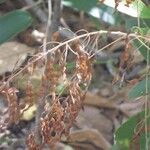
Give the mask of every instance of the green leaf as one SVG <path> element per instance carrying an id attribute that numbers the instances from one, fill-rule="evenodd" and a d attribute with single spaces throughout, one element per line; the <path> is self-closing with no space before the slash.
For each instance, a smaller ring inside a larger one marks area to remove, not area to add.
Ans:
<path id="1" fill-rule="evenodd" d="M 133 138 L 139 138 L 138 141 L 140 149 L 141 150 L 145 150 L 146 141 L 145 140 L 145 121 L 147 124 L 149 128 L 150 122 L 150 117 L 149 115 L 147 116 L 147 120 L 146 122 L 145 120 L 145 113 L 144 111 L 132 117 L 127 121 L 123 124 L 121 126 L 116 132 L 115 134 L 115 138 L 117 145 L 121 146 L 121 150 L 130 150 L 131 148 L 131 142 L 132 144 L 132 149 L 136 149 L 136 141 L 134 144 Z M 149 147 L 150 145 L 150 134 L 148 131 L 148 135 Z M 149 114 L 149 111 L 148 111 L 147 115 L 148 114 Z M 137 134 L 138 133 L 140 134 Z"/>
<path id="2" fill-rule="evenodd" d="M 124 1 L 119 3 L 118 8 L 117 6 L 117 10 L 121 12 L 122 13 L 129 15 L 129 16 L 138 17 L 145 19 L 149 19 L 150 17 L 150 11 L 149 7 L 147 7 L 141 0 L 139 1 L 138 0 L 134 1 L 129 7 L 127 7 L 125 5 L 126 2 Z M 104 3 L 108 6 L 115 8 L 115 4 L 114 1 L 110 0 L 105 0 Z"/>
<path id="3" fill-rule="evenodd" d="M 112 146 L 111 149 L 108 150 L 122 150 L 120 145 L 116 144 Z"/>
<path id="4" fill-rule="evenodd" d="M 86 12 L 90 11 L 91 9 L 92 8 L 97 5 L 98 0 L 84 0 L 80 1 L 76 0 L 65 0 L 63 1 L 64 5 L 74 8 L 76 8 L 80 10 L 82 10 Z"/>
<path id="5" fill-rule="evenodd" d="M 138 26 L 138 23 L 137 18 L 130 17 L 126 17 L 125 20 L 125 22 L 127 29 L 131 29 L 131 31 L 133 27 Z M 150 25 L 150 19 L 145 19 L 139 18 L 140 26 L 142 28 L 149 27 Z"/>
<path id="6" fill-rule="evenodd" d="M 144 79 L 141 81 L 132 88 L 128 95 L 129 98 L 135 98 L 146 95 L 146 79 Z M 147 88 L 149 94 L 150 90 L 150 76 L 148 76 L 147 85 L 148 90 Z"/>
<path id="7" fill-rule="evenodd" d="M 135 2 L 133 3 L 134 5 L 135 6 L 131 5 L 130 7 L 126 7 L 125 5 L 125 1 L 120 3 L 122 5 L 119 5 L 118 10 L 119 11 L 115 11 L 115 5 L 114 1 L 110 0 L 105 0 L 103 5 L 98 1 L 100 0 L 80 0 L 82 1 L 74 0 L 63 0 L 63 5 L 69 7 L 70 7 L 76 10 L 83 11 L 95 19 L 91 20 L 96 24 L 98 30 L 99 28 L 100 30 L 100 20 L 102 20 L 107 23 L 119 26 L 123 24 L 121 23 L 125 23 L 127 30 L 130 30 L 133 26 L 137 26 L 138 25 L 137 20 L 137 15 L 138 17 L 137 10 L 137 3 Z M 150 18 L 149 20 L 146 16 L 145 18 L 139 18 L 141 27 L 147 25 L 149 28 L 150 24 Z M 150 10 L 147 10 L 147 7 L 141 2 L 143 6 L 141 10 L 141 6 L 140 9 L 141 16 L 146 13 L 150 11 Z M 128 15 L 123 15 L 126 14 Z M 146 15 L 147 17 L 147 14 Z"/>
<path id="8" fill-rule="evenodd" d="M 83 11 L 89 15 L 93 17 L 95 17 L 95 19 L 93 21 L 97 24 L 99 20 L 100 19 L 101 19 L 106 22 L 112 24 L 116 24 L 115 20 L 117 17 L 120 18 L 122 18 L 117 15 L 118 16 L 114 18 L 114 16 L 117 14 L 113 15 L 114 10 L 110 7 L 106 7 L 108 6 L 101 4 L 100 6 L 99 0 L 80 0 L 82 1 L 74 0 L 64 0 L 63 2 L 63 6 L 64 5 L 68 7 L 70 7 L 77 10 Z"/>
<path id="9" fill-rule="evenodd" d="M 32 23 L 32 19 L 29 13 L 25 11 L 17 10 L 15 11 L 13 11 L 1 17 L 0 18 L 0 44 L 1 44 L 6 41 L 13 37 L 30 26 Z"/>
<path id="10" fill-rule="evenodd" d="M 139 14 L 139 17 L 145 19 L 149 19 L 150 17 L 150 8 L 148 7 L 140 0 L 141 1 L 135 1 L 133 7 L 135 9 L 139 8 L 137 9 L 139 10 L 137 10 Z M 137 6 L 138 6 L 138 7 L 137 8 Z"/>

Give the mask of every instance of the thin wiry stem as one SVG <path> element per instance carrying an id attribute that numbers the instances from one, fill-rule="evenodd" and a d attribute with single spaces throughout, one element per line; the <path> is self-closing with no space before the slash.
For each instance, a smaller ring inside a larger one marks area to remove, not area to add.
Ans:
<path id="1" fill-rule="evenodd" d="M 148 113 L 148 80 L 149 66 L 149 62 L 150 64 L 149 60 L 150 52 L 148 49 L 147 52 L 147 58 L 146 73 L 146 82 L 145 87 L 146 91 L 145 102 L 145 140 L 146 146 L 145 144 L 146 148 L 145 146 L 146 150 L 149 150 L 149 146 L 148 131 L 148 117 L 147 119 Z"/>
<path id="2" fill-rule="evenodd" d="M 139 1 L 137 1 L 137 17 L 138 15 L 137 20 L 138 26 L 140 29 L 140 18 L 139 5 Z"/>
<path id="3" fill-rule="evenodd" d="M 44 91 L 44 94 L 43 92 L 42 96 L 39 97 L 37 101 L 37 108 L 36 117 L 36 121 L 35 136 L 35 142 L 39 145 L 41 145 L 42 141 L 41 128 L 41 121 L 42 113 L 44 112 L 45 100 L 45 96 L 46 98 L 48 88 L 47 87 Z M 46 51 L 46 46 L 49 30 L 51 23 L 51 19 L 52 9 L 51 0 L 48 0 L 48 19 L 46 29 L 45 38 L 43 42 L 43 53 L 47 52 Z M 47 61 L 47 57 L 45 57 L 46 63 Z M 45 74 L 45 70 L 44 73 L 42 74 Z M 46 71 L 46 68 L 45 69 Z"/>
<path id="4" fill-rule="evenodd" d="M 97 52 L 98 53 L 102 51 L 112 45 L 120 41 L 126 37 L 124 36 L 123 36 L 121 37 L 107 45 L 97 51 L 96 52 L 96 53 L 95 52 L 92 56 L 91 54 L 91 58 L 96 55 Z"/>
<path id="5" fill-rule="evenodd" d="M 8 79 L 6 84 L 11 81 L 17 76 L 31 65 L 31 64 L 36 62 L 44 57 L 48 54 L 55 51 L 61 47 L 66 45 L 76 40 L 83 38 L 87 36 L 98 35 L 104 34 L 109 35 L 118 36 L 118 38 L 121 37 L 120 39 L 113 42 L 108 45 L 107 45 L 98 51 L 101 51 L 116 43 L 117 42 L 122 39 L 125 39 L 127 35 L 127 33 L 121 32 L 110 32 L 103 30 L 99 30 L 101 31 L 97 31 L 84 34 L 77 36 L 72 36 L 71 39 L 68 40 L 62 43 L 58 43 L 58 45 L 53 48 L 50 49 L 45 52 L 40 53 L 40 56 L 39 54 L 35 55 L 31 62 L 30 62 L 23 68 L 15 74 L 13 75 Z M 132 33 L 127 36 L 132 39 L 133 38 L 137 38 L 137 39 L 141 38 L 147 40 L 145 41 L 150 42 L 149 39 L 146 38 L 140 35 L 139 35 Z M 4 85 L 0 87 L 1 89 L 5 87 L 5 85 Z M 48 45 L 49 43 L 53 43 L 51 42 L 47 42 L 46 44 Z M 98 54 L 96 53 L 94 54 L 92 55 L 94 55 Z M 44 44 L 43 46 L 40 47 L 43 48 Z M 56 43 L 55 41 L 54 43 Z"/>
<path id="6" fill-rule="evenodd" d="M 45 57 L 45 68 L 43 74 L 43 76 L 46 76 L 48 73 L 47 67 L 46 66 L 48 65 L 49 61 L 51 58 L 50 53 L 48 53 L 47 52 L 47 44 L 48 38 L 49 38 L 51 42 L 51 37 L 53 33 L 57 30 L 58 30 L 58 23 L 60 19 L 61 5 L 61 0 L 56 0 L 54 1 L 53 12 L 53 16 L 52 13 L 52 1 L 50 0 L 48 0 L 48 19 L 46 29 L 45 38 L 43 42 L 43 53 L 47 53 L 47 56 L 46 54 Z M 36 124 L 35 135 L 36 143 L 40 145 L 41 145 L 42 141 L 41 128 L 41 120 L 42 114 L 44 111 L 44 109 L 46 97 L 49 93 L 49 89 L 51 85 L 50 86 L 50 81 L 46 81 L 45 79 L 44 84 L 46 86 L 42 88 L 44 88 L 44 92 L 41 97 L 38 98 L 37 106 L 38 104 L 36 119 Z"/>
<path id="7" fill-rule="evenodd" d="M 46 45 L 47 41 L 49 30 L 51 23 L 52 9 L 52 7 L 51 0 L 48 0 L 48 19 L 46 28 L 45 37 L 43 41 L 43 52 L 46 52 L 46 47 L 47 43 Z"/>

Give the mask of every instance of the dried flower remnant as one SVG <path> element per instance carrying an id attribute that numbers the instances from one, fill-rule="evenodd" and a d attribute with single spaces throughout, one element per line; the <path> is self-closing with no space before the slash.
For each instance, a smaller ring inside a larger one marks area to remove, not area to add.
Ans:
<path id="1" fill-rule="evenodd" d="M 42 145 L 40 145 L 36 144 L 35 139 L 35 137 L 33 133 L 31 133 L 28 137 L 26 143 L 28 145 L 28 149 L 31 150 L 41 150 L 42 149 Z"/>
<path id="2" fill-rule="evenodd" d="M 25 96 L 24 101 L 18 100 L 17 94 L 18 90 L 14 87 L 9 86 L 3 86 L 0 91 L 7 99 L 8 105 L 8 110 L 7 114 L 9 115 L 8 122 L 9 124 L 14 123 L 18 123 L 22 117 L 23 113 L 36 103 L 37 104 L 37 111 L 36 120 L 39 120 L 35 124 L 35 131 L 28 135 L 27 140 L 27 145 L 29 150 L 38 150 L 43 149 L 45 145 L 49 145 L 51 147 L 55 146 L 55 144 L 61 140 L 62 135 L 68 135 L 71 127 L 76 119 L 80 110 L 83 106 L 84 97 L 85 95 L 92 76 L 92 62 L 90 56 L 83 45 L 81 44 L 80 40 L 75 39 L 63 45 L 60 40 L 59 42 L 61 46 L 57 45 L 58 48 L 53 51 L 47 54 L 47 60 L 40 52 L 27 62 L 24 66 L 19 69 L 13 78 L 17 77 L 17 75 L 27 75 L 28 79 L 24 87 L 25 92 Z M 37 67 L 42 68 L 42 73 L 40 83 L 35 89 L 32 79 L 30 77 L 34 75 L 36 72 Z M 73 70 L 68 72 L 67 66 L 70 61 L 70 52 L 73 56 L 71 62 L 73 62 Z M 40 66 L 36 65 L 35 62 L 43 62 L 43 58 L 45 63 Z M 56 39 L 56 43 L 61 39 L 58 33 Z M 38 107 L 42 104 L 43 108 L 41 112 L 39 111 L 41 107 Z M 61 92 L 58 91 L 58 87 L 62 86 Z M 54 45 L 50 48 L 53 49 Z"/>
<path id="3" fill-rule="evenodd" d="M 132 64 L 133 60 L 133 54 L 132 56 L 133 51 L 131 50 L 133 50 L 129 40 L 128 34 L 125 41 L 125 46 L 124 50 L 120 56 L 119 59 L 119 68 L 117 73 L 116 74 L 116 75 L 113 80 L 113 84 L 115 84 L 119 82 L 120 83 L 120 87 L 122 86 L 122 82 L 123 83 L 125 82 L 123 81 L 128 82 L 126 78 L 127 71 L 132 67 L 133 63 Z"/>
<path id="4" fill-rule="evenodd" d="M 42 118 L 41 125 L 41 130 L 43 138 L 44 142 L 52 146 L 58 141 L 59 141 L 64 129 L 63 118 L 64 114 L 63 110 L 64 111 L 59 101 L 60 100 L 55 100 L 54 104 L 51 107 L 51 111 L 48 110 L 47 115 Z"/>
<path id="5" fill-rule="evenodd" d="M 19 92 L 15 87 L 11 87 L 7 85 L 0 91 L 1 95 L 2 93 L 6 98 L 8 106 L 8 111 L 7 109 L 8 113 L 8 120 L 7 118 L 8 122 L 7 123 L 9 124 L 14 123 L 18 123 L 21 115 L 20 114 L 20 109 L 18 103 L 18 98 L 16 93 Z"/>
<path id="6" fill-rule="evenodd" d="M 66 47 L 61 47 L 55 51 L 52 55 L 51 59 L 47 60 L 47 63 L 46 63 L 44 75 L 42 79 L 43 80 L 41 86 L 43 86 L 47 88 L 49 88 L 45 90 L 49 91 L 45 97 L 50 96 L 50 100 L 46 99 L 45 102 L 44 110 L 40 123 L 40 130 L 42 138 L 42 145 L 47 144 L 52 147 L 58 142 L 61 140 L 62 135 L 68 135 L 71 128 L 80 110 L 83 106 L 83 102 L 86 91 L 92 76 L 92 67 L 90 57 L 89 55 L 81 44 L 79 40 L 77 40 L 70 43 L 71 50 L 75 56 L 73 61 L 75 62 L 75 69 L 72 73 L 68 73 L 66 69 L 67 59 L 68 61 L 67 57 L 69 57 Z M 64 84 L 66 93 L 65 96 L 61 93 L 57 93 L 57 87 L 58 87 L 60 83 L 59 82 L 61 77 L 63 77 Z M 34 144 L 29 142 L 27 147 L 32 147 L 30 146 Z M 85 89 L 80 85 L 84 85 Z M 28 139 L 29 139 L 31 135 L 30 135 Z M 49 86 L 46 85 L 49 84 Z M 45 91 L 41 92 L 42 93 Z"/>

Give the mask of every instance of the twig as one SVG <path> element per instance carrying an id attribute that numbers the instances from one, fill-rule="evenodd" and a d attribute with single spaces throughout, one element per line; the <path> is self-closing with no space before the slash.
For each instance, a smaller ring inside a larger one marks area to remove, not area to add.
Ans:
<path id="1" fill-rule="evenodd" d="M 43 84 L 46 85 L 46 88 L 43 90 L 44 92 L 41 97 L 38 98 L 37 105 L 36 121 L 35 136 L 35 142 L 39 145 L 41 145 L 42 141 L 41 129 L 40 124 L 41 126 L 41 121 L 42 113 L 44 112 L 45 100 L 46 97 L 48 93 L 48 89 L 49 83 L 48 81 L 41 81 L 46 83 Z M 43 53 L 47 52 L 46 51 L 46 45 L 48 36 L 49 28 L 51 24 L 51 20 L 52 8 L 51 0 L 48 0 L 48 19 L 46 28 L 45 39 L 43 41 Z M 45 66 L 45 70 L 43 74 L 45 75 L 46 73 L 46 68 Z M 45 58 L 47 64 L 47 59 L 45 56 Z"/>
<path id="2" fill-rule="evenodd" d="M 126 38 L 127 33 L 121 32 L 110 32 L 103 30 L 99 30 L 101 31 L 97 31 L 84 34 L 77 36 L 75 36 L 68 40 L 62 43 L 60 43 L 56 46 L 55 47 L 48 50 L 44 53 L 42 53 L 39 55 L 40 54 L 36 55 L 35 54 L 35 58 L 33 58 L 31 62 L 27 63 L 29 64 L 27 65 L 15 74 L 8 79 L 7 82 L 10 82 L 11 81 L 22 72 L 31 65 L 31 64 L 36 62 L 48 54 L 55 51 L 61 47 L 74 41 L 82 38 L 88 36 L 103 34 L 111 34 L 116 36 L 121 37 L 120 40 L 117 40 L 102 48 L 92 55 L 92 57 L 99 53 L 100 52 L 104 50 L 110 46 L 121 40 Z M 133 38 L 138 38 L 136 39 L 142 38 L 146 40 L 147 40 L 147 39 L 140 35 L 139 35 L 132 33 L 127 36 L 132 39 Z M 0 89 L 2 89 L 6 86 L 4 85 L 0 87 Z M 53 42 L 48 42 L 50 43 L 46 43 L 49 44 Z M 43 47 L 42 45 L 41 49 Z"/>
<path id="3" fill-rule="evenodd" d="M 145 90 L 146 94 L 145 99 L 145 141 L 146 145 L 145 149 L 148 150 L 149 148 L 148 132 L 148 118 L 147 120 L 148 116 L 148 112 L 149 114 L 148 109 L 149 109 L 148 106 L 148 78 L 149 70 L 149 66 L 150 60 L 149 62 L 150 53 L 149 49 L 150 49 L 148 46 L 147 51 L 147 56 L 146 60 L 147 58 L 146 71 L 146 77 Z"/>
<path id="4" fill-rule="evenodd" d="M 68 29 L 70 29 L 70 28 L 67 24 L 63 17 L 61 17 L 60 20 L 62 26 Z"/>
<path id="5" fill-rule="evenodd" d="M 45 38 L 43 42 L 43 53 L 46 53 L 46 46 L 48 39 L 49 38 L 53 35 L 51 34 L 57 30 L 58 30 L 58 23 L 60 19 L 60 12 L 61 12 L 60 8 L 61 4 L 61 0 L 55 0 L 54 3 L 54 7 L 53 16 L 52 13 L 52 4 L 51 0 L 48 0 L 48 20 L 46 29 Z M 44 82 L 43 80 L 45 86 L 43 92 L 44 90 L 44 92 L 40 98 L 39 97 L 37 106 L 38 105 L 36 117 L 36 122 L 35 137 L 36 143 L 39 145 L 41 145 L 42 141 L 41 128 L 41 120 L 42 114 L 44 111 L 44 109 L 46 97 L 49 93 L 49 89 L 51 85 L 50 81 L 45 80 Z M 50 58 L 50 54 L 47 54 L 45 60 L 46 58 L 46 64 L 45 66 L 47 66 L 47 62 L 48 64 Z M 47 75 L 48 72 L 47 67 L 45 67 L 44 71 L 44 75 Z"/>
<path id="6" fill-rule="evenodd" d="M 35 15 L 42 23 L 46 23 L 48 18 L 46 14 L 42 9 L 37 7 L 33 7 L 31 11 L 35 14 Z M 36 5 L 34 4 L 36 3 L 32 0 L 25 0 L 26 3 L 30 6 Z"/>
<path id="7" fill-rule="evenodd" d="M 38 1 L 32 4 L 33 5 L 26 6 L 20 9 L 25 10 L 32 9 L 32 8 L 37 6 L 38 5 L 42 3 L 42 0 L 38 0 Z"/>
<path id="8" fill-rule="evenodd" d="M 60 24 L 61 10 L 61 0 L 54 0 L 54 5 L 53 9 L 52 22 L 50 27 L 49 38 L 51 38 L 53 33 L 59 30 L 58 29 L 58 28 Z"/>
<path id="9" fill-rule="evenodd" d="M 45 35 L 45 39 L 43 41 L 43 52 L 46 52 L 46 45 L 48 38 L 49 30 L 51 23 L 51 21 L 52 17 L 51 19 L 52 15 L 52 7 L 51 0 L 48 0 L 48 19 L 46 29 Z"/>

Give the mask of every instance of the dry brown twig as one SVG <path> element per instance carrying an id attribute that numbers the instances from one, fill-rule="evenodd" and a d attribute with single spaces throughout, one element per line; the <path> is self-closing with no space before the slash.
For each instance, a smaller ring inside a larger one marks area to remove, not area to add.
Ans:
<path id="1" fill-rule="evenodd" d="M 121 40 L 125 39 L 127 35 L 127 33 L 121 32 L 119 31 L 115 32 L 115 31 L 110 32 L 103 30 L 99 30 L 101 31 L 97 31 L 84 34 L 77 36 L 71 37 L 71 40 L 69 36 L 69 39 L 63 42 L 48 42 L 47 45 L 54 43 L 57 43 L 57 46 L 55 46 L 52 48 L 43 53 L 44 52 L 40 53 L 39 53 L 34 56 L 33 57 L 31 61 L 29 61 L 27 65 L 15 74 L 8 79 L 7 82 L 8 83 L 12 81 L 12 80 L 26 69 L 32 64 L 37 62 L 39 60 L 46 56 L 47 54 L 57 51 L 57 49 L 58 49 L 68 44 L 72 43 L 72 42 L 88 36 L 97 35 L 101 35 L 106 34 L 106 35 L 110 34 L 115 36 L 119 36 L 117 37 L 120 38 L 114 41 L 108 45 L 105 46 L 94 53 L 91 57 L 93 57 L 100 52 L 108 48 L 112 45 L 120 41 Z M 140 35 L 139 35 L 132 33 L 128 35 L 129 37 L 130 38 L 143 39 L 147 41 L 148 43 L 149 41 L 150 40 L 146 38 Z M 4 85 L 2 85 L 0 88 L 1 89 L 2 89 L 6 86 Z M 43 46 L 42 44 L 41 49 Z"/>
<path id="2" fill-rule="evenodd" d="M 58 31 L 55 35 L 55 40 L 58 45 L 53 47 L 48 50 L 47 49 L 48 42 L 45 42 L 45 46 L 43 51 L 35 56 L 31 59 L 29 61 L 27 65 L 12 76 L 1 86 L 1 92 L 7 91 L 6 92 L 7 95 L 9 89 L 10 91 L 10 87 L 6 90 L 6 85 L 11 81 L 18 75 L 27 69 L 32 65 L 45 57 L 46 57 L 45 68 L 41 81 L 41 84 L 39 88 L 38 101 L 37 117 L 36 118 L 37 122 L 36 131 L 37 134 L 31 134 L 28 138 L 28 143 L 29 149 L 42 149 L 45 143 L 53 146 L 56 142 L 60 140 L 63 134 L 67 135 L 71 127 L 77 116 L 79 111 L 82 107 L 83 101 L 89 84 L 92 76 L 92 59 L 96 54 L 97 52 L 94 52 L 94 54 L 89 54 L 86 49 L 86 47 L 82 44 L 80 39 L 85 37 L 89 37 L 93 35 L 110 34 L 118 36 L 118 39 L 106 46 L 102 48 L 98 51 L 99 52 L 107 48 L 117 42 L 121 40 L 126 38 L 127 34 L 122 32 L 113 32 L 101 31 L 93 32 L 71 37 L 72 38 L 63 42 L 59 40 L 61 36 Z M 75 65 L 74 70 L 71 74 L 67 72 L 66 67 L 67 61 L 69 56 L 68 53 L 69 50 L 67 46 L 68 44 L 74 56 L 73 59 L 75 61 Z M 57 87 L 60 85 L 60 79 L 62 79 L 65 88 L 66 94 L 65 98 L 61 93 L 58 97 Z M 132 39 L 135 38 L 144 38 L 139 35 L 135 34 L 129 34 L 128 37 Z M 14 94 L 9 96 L 14 96 L 14 102 L 9 109 L 11 111 L 16 105 L 15 92 Z M 16 116 L 16 117 L 9 120 L 17 122 L 20 116 Z M 32 93 L 28 92 L 29 100 L 31 100 L 31 94 Z M 19 107 L 17 111 L 19 113 Z M 51 97 L 49 101 L 49 97 Z"/>

